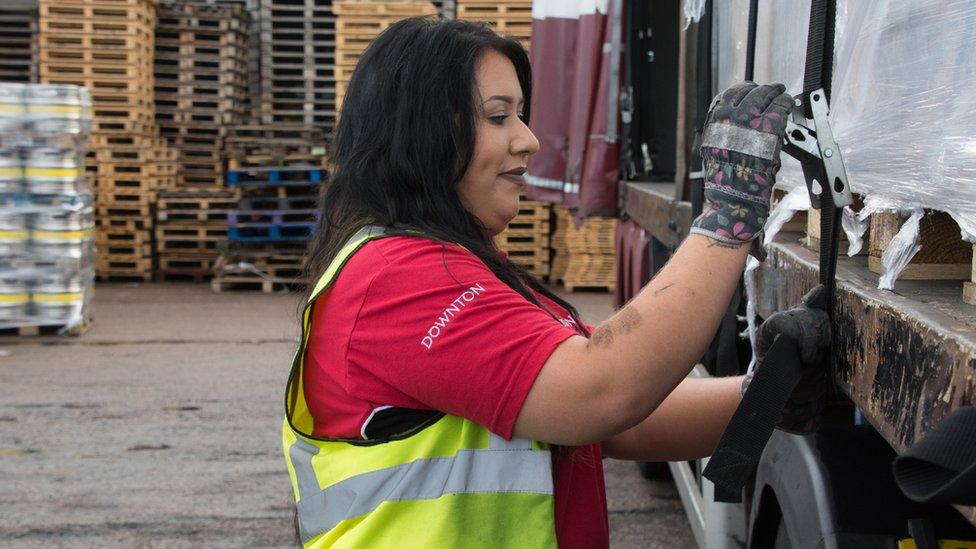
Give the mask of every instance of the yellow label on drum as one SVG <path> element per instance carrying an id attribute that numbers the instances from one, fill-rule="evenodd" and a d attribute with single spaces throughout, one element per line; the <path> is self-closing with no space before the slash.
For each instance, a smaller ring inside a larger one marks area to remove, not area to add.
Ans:
<path id="1" fill-rule="evenodd" d="M 74 241 L 90 237 L 92 233 L 91 229 L 76 231 L 52 231 L 34 230 L 31 234 L 33 239 L 56 240 Z"/>
<path id="2" fill-rule="evenodd" d="M 28 294 L 0 294 L 0 303 L 11 303 L 15 304 L 22 303 L 26 303 L 30 300 Z"/>
<path id="3" fill-rule="evenodd" d="M 82 106 L 75 104 L 76 105 L 65 104 L 61 105 L 53 104 L 30 104 L 28 107 L 28 112 L 35 114 L 57 114 L 61 115 L 66 114 L 71 114 L 80 115 L 82 112 Z"/>
<path id="4" fill-rule="evenodd" d="M 23 173 L 23 169 L 20 167 L 4 167 L 0 169 L 0 177 L 6 177 L 15 176 L 20 177 Z"/>
<path id="5" fill-rule="evenodd" d="M 24 230 L 20 230 L 8 231 L 0 230 L 0 240 L 26 240 L 28 236 L 28 232 Z"/>
<path id="6" fill-rule="evenodd" d="M 32 296 L 33 301 L 39 303 L 58 303 L 80 301 L 84 299 L 84 292 L 72 292 L 70 293 L 62 293 L 58 294 L 50 293 L 34 293 Z"/>
<path id="7" fill-rule="evenodd" d="M 28 168 L 25 169 L 26 178 L 49 178 L 72 179 L 76 179 L 79 174 L 79 170 L 76 168 Z"/>

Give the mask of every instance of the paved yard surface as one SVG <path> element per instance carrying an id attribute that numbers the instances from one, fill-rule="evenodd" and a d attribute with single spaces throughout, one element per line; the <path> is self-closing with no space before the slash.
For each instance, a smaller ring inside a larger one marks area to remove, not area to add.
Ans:
<path id="1" fill-rule="evenodd" d="M 294 295 L 243 293 L 212 294 L 207 285 L 110 285 L 97 287 L 95 324 L 82 338 L 0 338 L 0 547 L 287 547 L 292 545 L 291 494 L 280 451 L 281 392 L 297 337 L 297 299 Z M 693 540 L 676 491 L 670 482 L 643 480 L 633 463 L 605 462 L 614 548 L 693 547 Z M 585 320 L 597 323 L 611 313 L 609 294 L 573 294 L 568 296 L 581 310 Z"/>

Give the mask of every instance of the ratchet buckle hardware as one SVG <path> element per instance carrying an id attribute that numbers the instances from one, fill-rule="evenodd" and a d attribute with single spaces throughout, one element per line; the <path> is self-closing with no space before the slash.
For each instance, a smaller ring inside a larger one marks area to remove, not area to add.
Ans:
<path id="1" fill-rule="evenodd" d="M 797 99 L 791 118 L 787 120 L 786 132 L 782 151 L 803 163 L 822 163 L 827 178 L 830 183 L 826 187 L 831 193 L 835 207 L 842 208 L 852 203 L 852 197 L 840 148 L 833 137 L 828 120 L 829 108 L 823 88 L 811 91 L 809 97 L 813 120 L 808 120 L 803 113 L 801 100 Z M 813 208 L 821 209 L 821 198 L 825 185 L 816 179 L 810 179 L 807 183 Z"/>

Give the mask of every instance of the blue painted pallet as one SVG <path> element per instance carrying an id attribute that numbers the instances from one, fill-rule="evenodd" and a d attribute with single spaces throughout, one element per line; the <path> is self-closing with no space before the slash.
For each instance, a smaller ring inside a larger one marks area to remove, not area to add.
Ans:
<path id="1" fill-rule="evenodd" d="M 317 215 L 317 210 L 311 209 L 303 209 L 299 210 L 232 210 L 227 212 L 227 217 L 229 226 L 238 226 L 254 224 L 274 224 L 278 225 L 310 223 L 314 223 Z"/>
<path id="2" fill-rule="evenodd" d="M 271 185 L 276 186 L 283 185 L 312 186 L 320 184 L 323 180 L 325 174 L 323 169 L 318 167 L 308 167 L 297 166 L 293 167 L 257 168 L 237 170 L 228 170 L 225 181 L 230 185 L 238 186 L 249 185 Z"/>
<path id="3" fill-rule="evenodd" d="M 228 239 L 233 242 L 265 242 L 286 241 L 307 240 L 315 233 L 315 223 L 292 223 L 284 224 L 254 223 L 252 224 L 243 224 L 228 228 Z"/>

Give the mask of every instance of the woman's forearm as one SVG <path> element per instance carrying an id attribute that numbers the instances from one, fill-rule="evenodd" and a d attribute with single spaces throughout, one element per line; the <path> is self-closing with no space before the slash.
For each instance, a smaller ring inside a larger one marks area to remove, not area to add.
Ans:
<path id="1" fill-rule="evenodd" d="M 741 399 L 740 391 L 743 375 L 732 377 L 702 379 L 692 378 L 684 380 L 657 408 L 649 417 L 636 426 L 604 442 L 604 456 L 620 459 L 652 461 L 678 461 L 702 458 L 711 454 Z"/>
<path id="2" fill-rule="evenodd" d="M 713 338 L 743 271 L 749 244 L 731 246 L 697 234 L 688 237 L 661 271 L 636 297 L 593 331 L 591 338 L 576 337 L 566 340 L 553 352 L 537 377 L 523 405 L 515 426 L 515 434 L 562 445 L 576 445 L 605 440 L 637 425 L 649 416 L 688 374 Z"/>
<path id="3" fill-rule="evenodd" d="M 703 354 L 714 336 L 742 274 L 749 245 L 732 246 L 692 233 L 656 277 L 630 302 L 593 332 L 585 350 L 595 362 L 611 365 L 615 375 L 608 376 L 609 390 L 631 400 L 626 407 L 633 410 L 635 423 L 648 416 L 687 375 Z"/>

